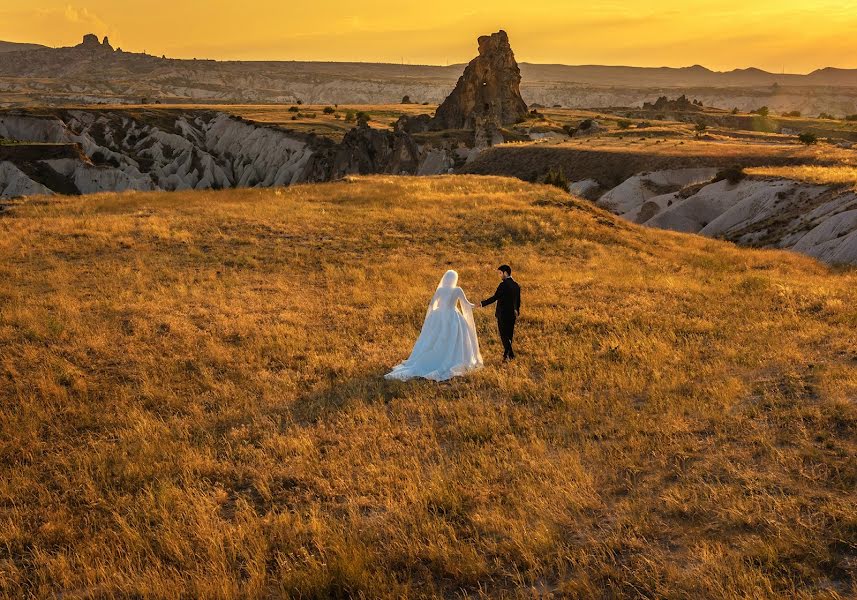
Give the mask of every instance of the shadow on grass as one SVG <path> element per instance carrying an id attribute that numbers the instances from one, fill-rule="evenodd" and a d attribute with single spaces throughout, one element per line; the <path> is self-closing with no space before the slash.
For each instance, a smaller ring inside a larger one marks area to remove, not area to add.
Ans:
<path id="1" fill-rule="evenodd" d="M 311 424 L 361 405 L 388 403 L 394 399 L 406 395 L 408 388 L 400 383 L 384 380 L 384 370 L 377 370 L 358 377 L 331 378 L 328 382 L 298 397 L 292 406 L 291 413 L 296 422 L 303 424 Z"/>

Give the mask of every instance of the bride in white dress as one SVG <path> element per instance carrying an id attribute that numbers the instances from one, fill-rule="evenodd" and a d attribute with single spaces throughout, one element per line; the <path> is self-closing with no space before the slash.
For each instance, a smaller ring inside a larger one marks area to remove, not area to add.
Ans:
<path id="1" fill-rule="evenodd" d="M 476 306 L 468 301 L 462 289 L 457 286 L 458 274 L 450 269 L 444 275 L 431 301 L 419 336 L 408 359 L 396 366 L 385 378 L 389 379 L 406 380 L 419 377 L 436 381 L 443 381 L 482 367 L 483 362 L 479 349 L 472 309 Z"/>

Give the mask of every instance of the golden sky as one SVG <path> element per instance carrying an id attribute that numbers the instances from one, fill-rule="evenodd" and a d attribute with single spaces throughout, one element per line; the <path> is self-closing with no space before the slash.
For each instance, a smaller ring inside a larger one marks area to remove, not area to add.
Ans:
<path id="1" fill-rule="evenodd" d="M 857 68 L 857 1 L 803 0 L 644 0 L 639 2 L 538 0 L 531 2 L 516 0 L 437 0 L 418 2 L 375 0 L 144 0 L 138 3 L 127 0 L 1 0 L 0 5 L 0 40 L 42 43 L 51 46 L 74 45 L 87 32 L 109 36 L 114 47 L 180 58 L 303 60 L 345 60 L 442 64 L 468 61 L 475 53 L 475 37 L 502 28 L 508 31 L 517 57 L 520 62 L 657 66 L 686 66 L 698 63 L 718 71 L 753 66 L 768 70 L 801 73 L 825 66 Z"/>

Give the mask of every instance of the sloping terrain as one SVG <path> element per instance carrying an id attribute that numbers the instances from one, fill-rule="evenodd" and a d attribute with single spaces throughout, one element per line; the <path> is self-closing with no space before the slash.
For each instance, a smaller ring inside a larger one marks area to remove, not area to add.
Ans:
<path id="1" fill-rule="evenodd" d="M 781 140 L 720 140 L 709 142 L 683 138 L 637 139 L 603 138 L 556 144 L 510 144 L 487 149 L 461 169 L 469 173 L 513 175 L 532 181 L 541 179 L 546 169 L 559 169 L 571 181 L 570 190 L 596 202 L 599 206 L 638 224 L 725 239 L 744 246 L 788 248 L 834 264 L 857 264 L 857 153 L 853 150 L 830 146 L 807 147 Z M 810 182 L 786 178 L 790 170 L 847 173 L 847 178 L 835 183 Z M 742 169 L 751 168 L 784 173 L 786 177 L 745 177 Z"/>
<path id="2" fill-rule="evenodd" d="M 857 594 L 857 465 L 857 272 L 832 268 L 790 252 L 742 249 L 716 240 L 639 227 L 552 188 L 500 177 L 378 177 L 277 189 L 39 197 L 15 201 L 0 220 L 0 596 L 18 597 L 472 597 L 844 599 Z M 476 313 L 486 369 L 446 384 L 385 382 L 381 375 L 409 353 L 437 279 L 453 267 L 472 301 L 492 293 L 499 262 L 510 262 L 524 291 L 516 363 L 502 367 L 492 314 Z"/>
<path id="3" fill-rule="evenodd" d="M 834 264 L 857 264 L 857 192 L 854 185 L 822 185 L 777 178 L 752 178 L 734 182 L 716 177 L 717 169 L 686 169 L 645 173 L 631 178 L 599 198 L 598 204 L 632 221 L 654 227 L 704 235 L 732 241 L 744 246 L 790 248 Z"/>
<path id="4" fill-rule="evenodd" d="M 421 143 L 403 133 L 351 123 L 335 136 L 318 135 L 313 131 L 303 131 L 278 123 L 254 122 L 243 117 L 241 108 L 226 112 L 206 109 L 147 107 L 103 109 L 65 109 L 43 108 L 0 112 L 0 198 L 42 193 L 88 194 L 107 191 L 207 189 L 286 186 L 305 181 L 325 181 L 349 174 L 388 173 L 428 174 L 445 173 L 468 158 L 471 149 L 466 142 L 442 137 Z"/>
<path id="5" fill-rule="evenodd" d="M 299 181 L 314 149 L 304 135 L 287 135 L 279 129 L 254 125 L 222 113 L 179 109 L 126 111 L 46 110 L 34 113 L 0 113 L 0 137 L 29 143 L 78 145 L 82 159 L 34 155 L 27 145 L 7 146 L 6 161 L 21 170 L 36 163 L 56 178 L 64 178 L 78 194 L 105 191 L 206 188 L 264 185 L 286 185 Z M 20 186 L 20 182 L 7 177 L 4 184 Z M 54 187 L 36 177 L 36 182 L 54 190 Z"/>
<path id="6" fill-rule="evenodd" d="M 0 53 L 34 50 L 47 48 L 46 47 L 38 44 L 12 42 L 0 41 Z"/>
<path id="7" fill-rule="evenodd" d="M 665 121 L 632 130 L 619 128 L 620 117 L 601 118 L 582 139 L 568 125 L 592 119 L 580 111 L 551 112 L 549 117 L 529 118 L 503 129 L 505 137 L 526 139 L 543 136 L 546 143 L 515 143 L 475 149 L 473 131 L 448 130 L 410 135 L 398 130 L 396 106 L 368 106 L 367 123 L 342 122 L 353 109 L 290 109 L 252 106 L 196 109 L 172 106 L 58 109 L 38 108 L 0 112 L 0 198 L 52 193 L 70 194 L 133 190 L 167 190 L 286 186 L 304 182 L 330 181 L 351 174 L 436 174 L 454 172 L 516 176 L 527 181 L 543 181 L 548 172 L 559 168 L 572 183 L 571 190 L 636 223 L 724 238 L 743 245 L 794 249 L 832 263 L 857 264 L 857 228 L 853 188 L 857 179 L 833 187 L 784 179 L 766 184 L 720 182 L 722 169 L 796 167 L 851 170 L 857 162 L 857 151 L 829 144 L 806 148 L 789 136 L 727 130 L 708 141 L 694 138 L 687 123 Z M 424 115 L 422 106 L 398 114 Z"/>

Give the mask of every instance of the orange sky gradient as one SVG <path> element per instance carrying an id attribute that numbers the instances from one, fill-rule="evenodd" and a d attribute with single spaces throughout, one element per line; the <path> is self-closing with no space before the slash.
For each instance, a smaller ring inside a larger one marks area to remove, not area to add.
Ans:
<path id="1" fill-rule="evenodd" d="M 436 0 L 429 2 L 354 1 L 298 2 L 279 0 L 150 0 L 132 3 L 114 0 L 63 1 L 55 0 L 4 0 L 0 5 L 0 40 L 39 43 L 52 46 L 75 45 L 86 32 L 109 36 L 113 44 L 127 50 L 174 57 L 255 60 L 320 60 L 442 64 L 466 62 L 475 54 L 475 36 L 506 28 L 520 62 L 652 66 L 688 66 L 697 63 L 719 71 L 753 66 L 776 72 L 805 73 L 824 66 L 857 68 L 857 2 L 767 0 L 739 1 L 652 0 L 644 2 L 540 0 L 536 2 Z"/>

